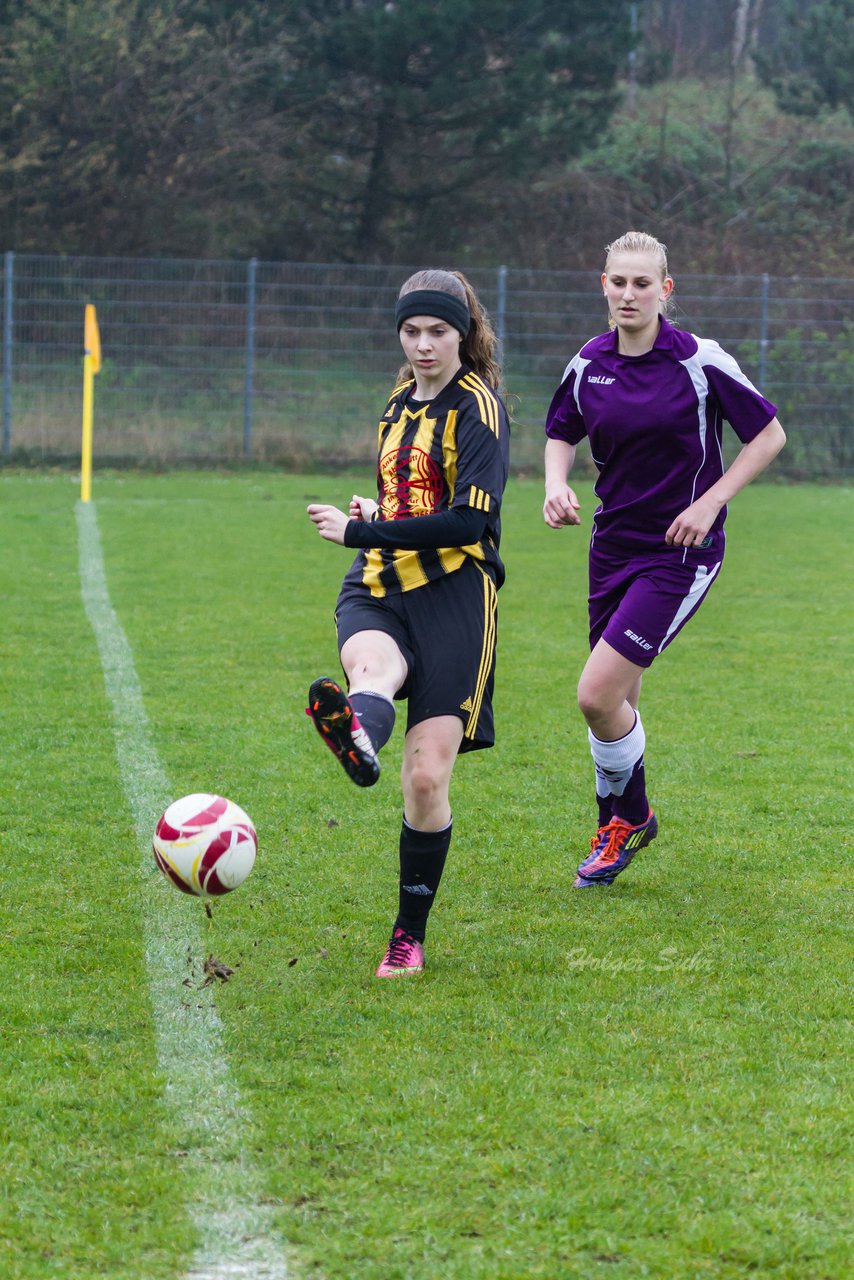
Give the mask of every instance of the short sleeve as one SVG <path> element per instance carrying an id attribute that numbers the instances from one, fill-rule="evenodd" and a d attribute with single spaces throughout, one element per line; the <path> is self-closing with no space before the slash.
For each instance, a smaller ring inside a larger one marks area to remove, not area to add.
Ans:
<path id="1" fill-rule="evenodd" d="M 546 418 L 545 430 L 547 437 L 566 441 L 571 444 L 577 444 L 588 433 L 577 402 L 576 391 L 580 370 L 576 358 L 568 366 L 563 379 L 552 399 Z"/>
<path id="2" fill-rule="evenodd" d="M 701 340 L 700 357 L 710 390 L 721 410 L 722 415 L 730 424 L 742 443 L 747 443 L 758 435 L 777 414 L 777 407 L 762 395 L 742 371 L 735 359 L 722 349 L 717 343 L 707 340 Z"/>

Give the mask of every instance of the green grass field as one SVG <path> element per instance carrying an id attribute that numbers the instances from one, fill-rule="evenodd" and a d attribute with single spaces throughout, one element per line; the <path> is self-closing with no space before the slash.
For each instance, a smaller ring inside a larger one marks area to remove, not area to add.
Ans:
<path id="1" fill-rule="evenodd" d="M 610 891 L 569 891 L 592 830 L 592 768 L 573 690 L 585 653 L 585 533 L 545 529 L 538 482 L 513 481 L 505 505 L 496 749 L 460 761 L 454 782 L 455 840 L 429 933 L 424 977 L 390 984 L 373 979 L 395 911 L 401 727 L 388 746 L 380 785 L 361 793 L 346 780 L 302 713 L 309 680 L 338 670 L 331 610 L 350 553 L 320 541 L 303 511 L 313 497 L 345 502 L 366 477 L 95 474 L 93 495 L 110 603 L 128 641 L 146 718 L 136 746 L 110 695 L 81 593 L 78 487 L 68 474 L 1 472 L 0 849 L 5 887 L 0 905 L 3 1130 L 0 1274 L 6 1279 L 247 1280 L 510 1280 L 529 1278 L 841 1280 L 851 1274 L 850 1017 L 851 936 L 850 751 L 845 709 L 850 692 L 850 490 L 756 485 L 733 504 L 726 566 L 708 602 L 645 679 L 646 765 L 661 834 Z M 147 825 L 172 798 L 194 791 L 221 791 L 249 810 L 259 831 L 260 855 L 251 879 L 212 910 L 167 886 L 145 846 Z M 242 1263 L 253 1235 L 269 1237 L 272 1261 Z M 203 983 L 207 955 L 235 970 L 228 982 Z M 586 523 L 595 503 L 582 485 Z"/>

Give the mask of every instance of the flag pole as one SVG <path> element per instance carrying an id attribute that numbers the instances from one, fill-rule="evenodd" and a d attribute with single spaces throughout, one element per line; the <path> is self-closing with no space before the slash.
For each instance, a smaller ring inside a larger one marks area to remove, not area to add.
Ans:
<path id="1" fill-rule="evenodd" d="M 82 442 L 81 455 L 81 502 L 88 503 L 91 498 L 93 414 L 94 390 L 94 377 L 101 367 L 100 339 L 94 305 L 87 304 L 85 310 L 84 334 L 83 384 Z"/>
<path id="2" fill-rule="evenodd" d="M 92 437 L 94 376 L 92 370 L 92 357 L 87 353 L 84 357 L 82 438 L 81 473 L 81 502 L 89 502 L 91 497 Z"/>

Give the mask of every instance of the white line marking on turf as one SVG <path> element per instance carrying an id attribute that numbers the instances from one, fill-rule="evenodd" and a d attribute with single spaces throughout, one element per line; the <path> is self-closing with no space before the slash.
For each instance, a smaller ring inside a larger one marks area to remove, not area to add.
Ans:
<path id="1" fill-rule="evenodd" d="M 174 796 L 156 753 L 129 642 L 110 602 L 94 503 L 76 503 L 81 591 L 86 613 L 95 635 L 113 715 L 117 757 L 122 781 L 145 860 L 140 866 L 142 912 L 150 992 L 160 1068 L 167 1081 L 166 1098 L 177 1120 L 187 1124 L 180 1141 L 188 1153 L 184 1167 L 190 1216 L 200 1228 L 204 1240 L 196 1251 L 185 1280 L 284 1280 L 289 1275 L 284 1246 L 270 1228 L 270 1211 L 259 1201 L 263 1191 L 260 1179 L 244 1148 L 246 1121 L 238 1089 L 229 1075 L 221 1022 L 209 989 L 184 988 L 188 953 L 203 954 L 200 904 L 172 890 L 156 869 L 149 851 L 155 822 Z"/>

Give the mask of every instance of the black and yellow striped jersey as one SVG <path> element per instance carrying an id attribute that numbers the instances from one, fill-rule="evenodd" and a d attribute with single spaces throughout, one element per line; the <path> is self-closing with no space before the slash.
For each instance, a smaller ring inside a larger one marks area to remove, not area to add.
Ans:
<path id="1" fill-rule="evenodd" d="M 504 580 L 504 569 L 499 555 L 501 502 L 508 472 L 510 430 L 506 409 L 493 388 L 464 365 L 434 400 L 427 402 L 413 400 L 414 379 L 394 388 L 379 426 L 377 479 L 379 509 L 377 522 L 403 521 L 461 508 L 471 508 L 485 514 L 485 529 L 479 540 L 466 545 L 408 549 L 386 546 L 367 546 L 357 555 L 346 580 L 363 583 L 376 596 L 411 590 L 459 569 L 469 556 L 489 567 L 498 587 Z"/>

